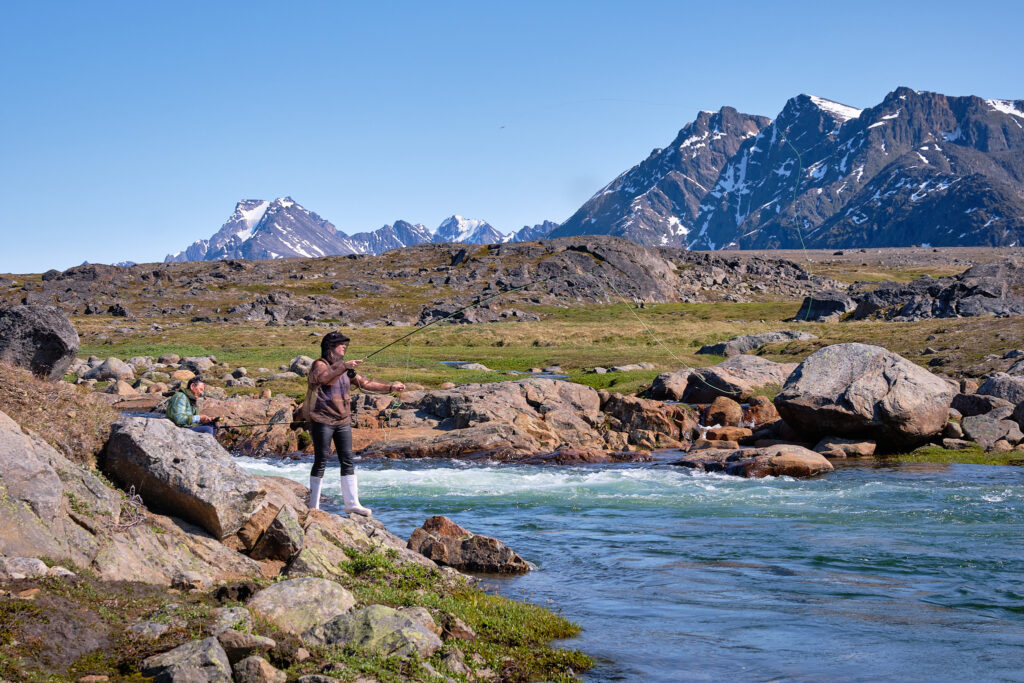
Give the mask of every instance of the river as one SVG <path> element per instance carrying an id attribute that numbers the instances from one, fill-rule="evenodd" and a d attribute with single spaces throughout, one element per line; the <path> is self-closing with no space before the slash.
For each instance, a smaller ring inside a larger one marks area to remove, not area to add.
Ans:
<path id="1" fill-rule="evenodd" d="M 538 568 L 524 577 L 485 581 L 490 590 L 549 607 L 584 627 L 581 636 L 561 645 L 581 649 L 599 662 L 583 679 L 589 681 L 792 680 L 796 681 L 941 680 L 1024 680 L 1024 468 L 958 465 L 842 466 L 826 477 L 812 480 L 777 478 L 750 480 L 690 471 L 659 464 L 569 467 L 467 464 L 448 460 L 369 460 L 358 463 L 362 500 L 391 531 L 405 538 L 430 515 L 445 514 L 475 533 L 499 537 Z M 308 462 L 239 458 L 246 470 L 308 482 Z M 325 475 L 326 508 L 338 511 L 340 491 L 336 465 Z"/>

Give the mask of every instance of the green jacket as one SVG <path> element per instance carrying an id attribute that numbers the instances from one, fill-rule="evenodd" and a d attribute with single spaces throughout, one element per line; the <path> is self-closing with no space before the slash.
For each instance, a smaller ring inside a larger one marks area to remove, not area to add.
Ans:
<path id="1" fill-rule="evenodd" d="M 167 406 L 166 414 L 168 418 L 180 427 L 188 427 L 199 423 L 199 414 L 197 409 L 193 404 L 193 400 L 187 392 L 179 391 L 173 395 Z"/>

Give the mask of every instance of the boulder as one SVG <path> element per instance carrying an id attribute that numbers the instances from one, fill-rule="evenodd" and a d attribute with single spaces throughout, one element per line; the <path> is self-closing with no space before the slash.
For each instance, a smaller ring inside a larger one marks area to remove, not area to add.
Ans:
<path id="1" fill-rule="evenodd" d="M 232 628 L 227 628 L 220 631 L 216 636 L 231 663 L 234 664 L 251 655 L 266 652 L 275 648 L 277 644 L 273 639 L 236 630 Z"/>
<path id="2" fill-rule="evenodd" d="M 165 419 L 123 418 L 114 424 L 104 455 L 102 466 L 106 474 L 126 487 L 133 486 L 150 508 L 169 512 L 200 525 L 217 538 L 223 538 L 238 531 L 257 507 L 266 494 L 255 478 L 239 467 L 213 437 L 182 429 Z"/>
<path id="3" fill-rule="evenodd" d="M 696 353 L 703 354 L 731 356 L 746 354 L 759 349 L 766 344 L 798 340 L 808 340 L 817 339 L 815 335 L 805 332 L 790 330 L 784 330 L 751 335 L 738 336 L 716 344 L 702 346 Z"/>
<path id="4" fill-rule="evenodd" d="M 1024 429 L 1024 400 L 1016 406 L 1012 415 L 1012 419 L 1023 429 Z"/>
<path id="5" fill-rule="evenodd" d="M 235 683 L 286 683 L 288 677 L 286 673 L 274 667 L 262 657 L 252 655 L 234 664 L 233 669 Z"/>
<path id="6" fill-rule="evenodd" d="M 749 428 L 737 427 L 719 427 L 707 429 L 705 436 L 706 440 L 717 441 L 726 441 L 739 442 L 752 436 L 752 432 Z"/>
<path id="7" fill-rule="evenodd" d="M 201 375 L 211 370 L 217 364 L 213 357 L 208 356 L 202 357 L 198 356 L 196 357 L 184 357 L 179 360 L 179 364 L 183 369 L 187 369 L 196 374 Z"/>
<path id="8" fill-rule="evenodd" d="M 178 369 L 170 374 L 170 379 L 173 381 L 182 382 L 186 382 L 196 376 L 196 374 L 190 370 L 186 369 Z"/>
<path id="9" fill-rule="evenodd" d="M 812 477 L 833 471 L 834 467 L 825 457 L 820 454 L 802 447 L 793 445 L 778 445 L 738 452 L 728 458 L 725 473 L 751 478 L 758 478 L 768 476 L 788 476 L 796 478 Z"/>
<path id="10" fill-rule="evenodd" d="M 304 355 L 299 355 L 291 360 L 288 367 L 288 371 L 293 372 L 297 375 L 304 377 L 309 375 L 314 359 Z"/>
<path id="11" fill-rule="evenodd" d="M 898 449 L 920 444 L 939 433 L 945 424 L 954 392 L 949 384 L 898 355 L 880 347 L 856 343 L 828 346 L 812 354 L 795 370 L 775 399 L 775 405 L 785 422 L 801 433 L 818 436 L 834 435 L 854 439 L 875 441 L 887 449 Z"/>
<path id="12" fill-rule="evenodd" d="M 267 399 L 238 396 L 226 399 L 202 398 L 199 402 L 200 411 L 212 417 L 221 419 L 224 426 L 218 431 L 218 440 L 228 448 L 246 455 L 283 454 L 298 451 L 298 432 L 291 429 L 296 403 L 291 397 L 285 395 Z"/>
<path id="13" fill-rule="evenodd" d="M 790 321 L 795 322 L 822 322 L 838 320 L 847 313 L 855 310 L 856 304 L 853 299 L 844 292 L 833 290 L 824 290 L 804 298 L 801 307 L 796 315 Z"/>
<path id="14" fill-rule="evenodd" d="M 962 417 L 966 417 L 986 414 L 991 412 L 996 409 L 1013 405 L 1012 403 L 1004 399 L 988 395 L 974 393 L 970 394 L 959 393 L 954 396 L 951 404 L 951 408 L 959 412 Z"/>
<path id="15" fill-rule="evenodd" d="M 210 637 L 202 640 L 190 641 L 170 651 L 144 659 L 139 670 L 145 676 L 156 677 L 158 681 L 185 681 L 194 682 L 205 681 L 211 683 L 232 683 L 232 669 L 226 654 L 216 638 Z"/>
<path id="16" fill-rule="evenodd" d="M 442 643 L 435 631 L 416 618 L 405 612 L 382 605 L 372 605 L 356 611 L 339 616 L 322 625 L 315 626 L 303 634 L 303 641 L 322 645 L 351 646 L 389 656 L 406 657 L 416 655 L 426 658 L 441 648 Z"/>
<path id="17" fill-rule="evenodd" d="M 117 380 L 109 385 L 104 393 L 122 397 L 138 396 L 140 393 L 127 382 L 123 380 Z"/>
<path id="18" fill-rule="evenodd" d="M 719 396 L 727 397 L 739 402 L 746 401 L 759 388 L 771 385 L 781 386 L 796 368 L 796 364 L 784 363 L 776 363 L 757 356 L 739 355 L 726 360 L 716 366 L 698 369 L 691 372 L 682 400 L 691 403 L 709 403 Z"/>
<path id="19" fill-rule="evenodd" d="M 24 557 L 6 557 L 0 556 L 0 582 L 4 582 L 30 578 L 36 578 L 48 576 L 49 569 L 43 561 L 36 558 Z"/>
<path id="20" fill-rule="evenodd" d="M 688 368 L 668 373 L 661 373 L 654 379 L 651 386 L 648 390 L 646 396 L 650 399 L 680 401 L 685 393 L 691 374 L 693 370 Z"/>
<path id="21" fill-rule="evenodd" d="M 312 628 L 325 624 L 334 618 L 350 611 L 356 603 L 355 598 L 347 589 L 330 580 L 313 577 L 304 577 L 282 581 L 260 591 L 252 597 L 247 606 L 252 613 L 272 623 L 286 633 L 300 635 Z"/>
<path id="22" fill-rule="evenodd" d="M 74 360 L 80 344 L 79 336 L 66 315 L 54 306 L 22 305 L 0 309 L 0 362 L 28 369 L 37 376 L 54 380 L 62 378 Z"/>
<path id="23" fill-rule="evenodd" d="M 1002 373 L 996 373 L 987 378 L 977 390 L 977 394 L 991 396 L 1005 400 L 1014 405 L 1024 401 L 1024 377 L 1017 377 Z"/>
<path id="24" fill-rule="evenodd" d="M 735 401 L 725 396 L 720 396 L 715 398 L 707 408 L 705 420 L 705 424 L 710 425 L 718 425 L 724 427 L 739 427 L 743 419 L 743 409 L 741 405 Z"/>
<path id="25" fill-rule="evenodd" d="M 744 412 L 744 419 L 755 428 L 768 424 L 773 423 L 779 420 L 779 415 L 772 400 L 764 396 L 752 396 L 749 400 L 749 406 Z"/>
<path id="26" fill-rule="evenodd" d="M 618 420 L 618 430 L 628 432 L 642 430 L 652 432 L 657 435 L 663 435 L 675 440 L 684 440 L 692 437 L 698 424 L 697 415 L 693 409 L 684 405 L 673 405 L 654 400 L 613 393 L 601 392 L 601 409 L 605 414 Z"/>
<path id="27" fill-rule="evenodd" d="M 110 357 L 100 365 L 87 371 L 81 378 L 88 380 L 93 379 L 100 381 L 116 381 L 134 378 L 134 368 L 123 361 L 115 357 Z"/>
<path id="28" fill-rule="evenodd" d="M 1017 360 L 1017 361 L 1007 369 L 1006 374 L 1013 376 L 1020 377 L 1024 377 L 1024 359 Z"/>
<path id="29" fill-rule="evenodd" d="M 1005 419 L 999 420 L 983 415 L 964 418 L 961 422 L 961 427 L 966 437 L 970 439 L 987 451 L 993 450 L 995 443 L 1002 440 L 1014 445 L 1024 440 L 1024 435 L 1016 421 Z"/>
<path id="30" fill-rule="evenodd" d="M 169 365 L 173 365 L 179 363 L 181 357 L 177 354 L 171 353 L 161 355 L 157 360 L 160 364 Z"/>
<path id="31" fill-rule="evenodd" d="M 487 573 L 514 574 L 525 573 L 530 570 L 528 563 L 499 540 L 489 537 L 475 535 L 443 516 L 434 516 L 425 521 L 423 526 L 413 531 L 408 543 L 409 549 L 420 553 L 439 564 L 453 567 L 460 570 Z"/>
<path id="32" fill-rule="evenodd" d="M 290 506 L 284 505 L 252 549 L 250 556 L 256 560 L 271 559 L 287 562 L 301 550 L 304 540 L 304 533 L 296 514 Z"/>

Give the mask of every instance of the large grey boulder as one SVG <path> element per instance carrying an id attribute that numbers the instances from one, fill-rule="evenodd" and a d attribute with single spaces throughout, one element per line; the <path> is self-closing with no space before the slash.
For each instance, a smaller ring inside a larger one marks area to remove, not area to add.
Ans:
<path id="1" fill-rule="evenodd" d="M 127 488 L 132 485 L 150 508 L 164 511 L 200 525 L 218 539 L 237 532 L 253 513 L 266 494 L 256 479 L 238 466 L 212 436 L 177 427 L 166 419 L 123 418 L 114 424 L 105 452 L 102 465 L 104 472 Z"/>
<path id="2" fill-rule="evenodd" d="M 157 681 L 171 683 L 196 683 L 204 681 L 211 683 L 233 683 L 231 663 L 217 639 L 212 636 L 203 640 L 191 641 L 169 651 L 143 660 L 140 671 L 144 676 L 155 677 Z"/>
<path id="3" fill-rule="evenodd" d="M 694 370 L 687 368 L 681 370 L 659 374 L 653 381 L 645 396 L 657 400 L 672 400 L 677 401 L 682 400 L 689 382 L 690 377 Z"/>
<path id="4" fill-rule="evenodd" d="M 828 346 L 813 354 L 796 368 L 775 399 L 775 404 L 784 421 L 800 433 L 816 437 L 832 435 L 856 439 L 869 439 L 878 442 L 881 449 L 897 449 L 920 444 L 941 431 L 946 422 L 955 390 L 943 380 L 898 355 L 880 347 L 856 343 Z"/>
<path id="5" fill-rule="evenodd" d="M 773 343 L 797 340 L 808 340 L 817 339 L 815 335 L 805 332 L 790 330 L 783 330 L 752 335 L 738 336 L 716 344 L 702 346 L 696 353 L 701 354 L 733 356 L 750 353 L 769 343 Z"/>
<path id="6" fill-rule="evenodd" d="M 788 476 L 796 478 L 806 478 L 826 474 L 834 470 L 833 465 L 821 454 L 796 445 L 780 444 L 762 448 L 736 450 L 732 448 L 691 450 L 685 457 L 670 464 L 704 471 L 728 474 L 748 478 L 760 478 L 768 476 Z"/>
<path id="7" fill-rule="evenodd" d="M 35 375 L 49 379 L 61 379 L 74 360 L 80 344 L 79 336 L 66 315 L 54 306 L 23 305 L 0 309 L 0 362 L 28 369 Z"/>
<path id="8" fill-rule="evenodd" d="M 989 377 L 979 387 L 976 393 L 982 395 L 992 396 L 1003 399 L 1014 405 L 1024 401 L 1024 377 L 1011 376 L 1005 373 L 995 373 Z"/>
<path id="9" fill-rule="evenodd" d="M 350 611 L 356 603 L 353 594 L 340 585 L 327 579 L 312 577 L 303 577 L 280 582 L 258 592 L 249 602 L 247 606 L 252 613 L 272 623 L 286 633 L 298 635 Z"/>
<path id="10" fill-rule="evenodd" d="M 321 645 L 352 646 L 390 656 L 408 656 L 417 655 L 426 658 L 441 648 L 442 643 L 438 635 L 419 619 L 406 612 L 382 605 L 371 605 L 362 609 L 338 617 L 305 633 L 302 637 L 304 641 Z"/>
<path id="11" fill-rule="evenodd" d="M 781 386 L 796 368 L 796 363 L 776 363 L 761 357 L 749 355 L 737 355 L 715 366 L 693 370 L 689 376 L 682 400 L 692 403 L 709 403 L 721 395 L 742 403 L 750 398 L 757 389 L 770 385 Z"/>

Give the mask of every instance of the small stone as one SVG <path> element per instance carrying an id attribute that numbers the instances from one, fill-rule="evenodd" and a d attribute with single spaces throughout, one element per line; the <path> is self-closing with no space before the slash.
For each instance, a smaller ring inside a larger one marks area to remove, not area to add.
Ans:
<path id="1" fill-rule="evenodd" d="M 229 629 L 245 632 L 251 632 L 253 625 L 251 613 L 244 607 L 236 606 L 213 609 L 210 614 L 210 620 L 207 624 L 206 629 L 211 635 L 216 636 Z"/>
<path id="2" fill-rule="evenodd" d="M 32 600 L 40 593 L 41 589 L 37 588 L 31 588 L 15 593 L 15 597 L 26 600 Z"/>
<path id="3" fill-rule="evenodd" d="M 169 630 L 169 624 L 150 621 L 144 621 L 131 625 L 127 630 L 135 636 L 149 640 L 156 640 Z"/>
<path id="4" fill-rule="evenodd" d="M 992 445 L 991 450 L 993 452 L 1007 452 L 1012 451 L 1014 447 L 1010 442 L 1003 439 L 998 440 Z"/>
<path id="5" fill-rule="evenodd" d="M 88 675 L 82 676 L 76 679 L 76 683 L 104 683 L 109 681 L 109 676 L 105 675 L 95 674 Z"/>

